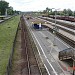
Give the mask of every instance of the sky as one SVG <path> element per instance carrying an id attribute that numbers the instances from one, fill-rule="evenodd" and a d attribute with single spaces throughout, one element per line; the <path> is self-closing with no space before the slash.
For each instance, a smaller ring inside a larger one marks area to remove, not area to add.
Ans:
<path id="1" fill-rule="evenodd" d="M 13 10 L 26 11 L 39 11 L 47 9 L 46 8 L 46 7 L 58 9 L 63 10 L 63 9 L 67 9 L 70 8 L 73 12 L 75 9 L 75 0 L 4 0 L 8 2 L 9 2 L 9 6 L 11 6 L 15 9 Z"/>

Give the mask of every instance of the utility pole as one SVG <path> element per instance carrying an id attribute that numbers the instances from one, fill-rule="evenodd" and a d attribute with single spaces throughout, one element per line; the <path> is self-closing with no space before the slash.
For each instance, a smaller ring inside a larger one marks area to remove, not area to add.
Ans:
<path id="1" fill-rule="evenodd" d="M 6 8 L 5 15 L 7 18 L 7 10 Z"/>
<path id="2" fill-rule="evenodd" d="M 55 41 L 56 33 L 58 29 L 56 25 L 56 18 L 57 10 L 58 10 L 60 9 L 55 9 L 55 25 L 53 29 L 54 37 L 53 41 L 53 45 L 56 46 Z"/>
<path id="3" fill-rule="evenodd" d="M 56 46 L 55 44 L 55 40 L 56 32 L 56 9 L 55 12 L 55 25 L 53 29 L 54 37 L 53 41 L 53 45 Z"/>

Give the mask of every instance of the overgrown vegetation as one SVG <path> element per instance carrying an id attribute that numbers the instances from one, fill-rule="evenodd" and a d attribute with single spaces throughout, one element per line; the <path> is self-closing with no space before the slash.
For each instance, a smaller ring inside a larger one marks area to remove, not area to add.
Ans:
<path id="1" fill-rule="evenodd" d="M 9 20 L 1 24 L 0 25 L 0 75 L 4 75 L 6 71 L 6 69 L 10 55 L 13 43 L 13 42 L 16 32 L 19 21 L 19 17 L 21 16 L 17 16 L 13 17 Z"/>
<path id="2" fill-rule="evenodd" d="M 4 15 L 6 10 L 8 7 L 9 3 L 5 1 L 3 1 L 1 0 L 0 3 L 0 9 L 1 15 Z"/>
<path id="3" fill-rule="evenodd" d="M 63 16 L 61 15 L 66 16 L 74 16 L 75 18 L 75 11 L 73 11 L 70 9 L 63 9 L 62 11 L 58 10 L 57 11 L 57 15 L 60 15 Z M 49 8 L 48 7 L 44 10 L 43 11 L 42 13 L 45 14 L 51 15 L 55 15 L 55 11 L 53 11 L 51 10 L 54 9 L 55 10 L 55 8 Z"/>
<path id="4" fill-rule="evenodd" d="M 0 15 L 6 15 L 6 16 L 9 15 L 13 15 L 21 13 L 20 12 L 20 11 L 13 10 L 13 7 L 8 5 L 10 4 L 6 1 L 5 0 L 1 0 L 0 3 Z M 7 12 L 7 15 L 6 14 Z"/>

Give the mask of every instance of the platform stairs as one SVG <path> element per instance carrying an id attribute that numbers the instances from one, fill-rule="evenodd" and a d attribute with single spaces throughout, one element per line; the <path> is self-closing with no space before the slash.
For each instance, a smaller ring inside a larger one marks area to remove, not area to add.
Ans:
<path id="1" fill-rule="evenodd" d="M 62 51 L 60 51 L 58 56 L 59 58 L 59 60 L 65 60 L 70 59 L 75 60 L 75 50 L 71 48 L 67 48 L 69 49 L 66 49 Z"/>

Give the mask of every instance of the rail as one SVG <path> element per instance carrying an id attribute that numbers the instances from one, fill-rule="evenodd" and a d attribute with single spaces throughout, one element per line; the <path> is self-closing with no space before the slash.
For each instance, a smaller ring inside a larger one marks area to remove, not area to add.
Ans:
<path id="1" fill-rule="evenodd" d="M 34 55 L 37 63 L 38 63 L 38 67 L 40 72 L 40 75 L 48 75 L 48 74 L 45 67 L 44 66 L 44 65 L 40 58 L 37 48 L 35 41 L 33 40 L 34 38 L 31 32 L 31 29 L 28 24 L 26 20 L 26 17 L 23 16 L 25 21 L 25 23 L 27 26 L 28 30 L 28 34 L 31 42 L 30 42 L 32 46 Z M 42 63 L 42 67 L 41 65 Z M 38 54 L 37 55 L 37 53 L 38 53 Z M 41 63 L 41 64 L 40 65 L 40 63 Z"/>
<path id="2" fill-rule="evenodd" d="M 74 48 L 75 48 L 75 41 L 67 36 L 66 36 L 61 33 L 58 32 L 60 31 L 56 31 L 56 36 L 57 36 L 67 43 Z M 61 29 L 65 31 L 73 34 L 74 36 L 75 34 L 74 32 L 71 32 L 63 28 L 58 27 L 60 28 L 58 29 Z M 45 25 L 43 26 L 47 26 L 52 33 L 53 33 L 54 29 L 53 31 L 53 28 L 48 27 L 50 26 Z"/>
<path id="3" fill-rule="evenodd" d="M 30 34 L 30 33 L 26 25 L 25 24 L 23 16 L 21 18 L 21 34 L 22 46 L 22 50 L 24 50 L 24 53 L 23 53 L 25 57 L 24 56 L 25 60 L 26 64 L 25 62 L 26 65 L 25 70 L 27 71 L 23 73 L 27 75 L 35 75 L 35 73 L 38 75 L 40 75 L 40 70 L 39 72 L 38 64 L 37 64 L 35 56 L 33 52 L 34 46 L 33 48 L 32 44 L 33 46 L 32 41 L 29 34 Z"/>
<path id="4" fill-rule="evenodd" d="M 57 20 L 57 24 L 64 26 L 71 29 L 75 30 L 75 25 L 71 24 L 58 21 Z M 40 18 L 51 22 L 54 23 L 56 21 L 53 19 L 51 19 L 47 17 L 46 18 L 42 17 L 38 17 Z"/>

